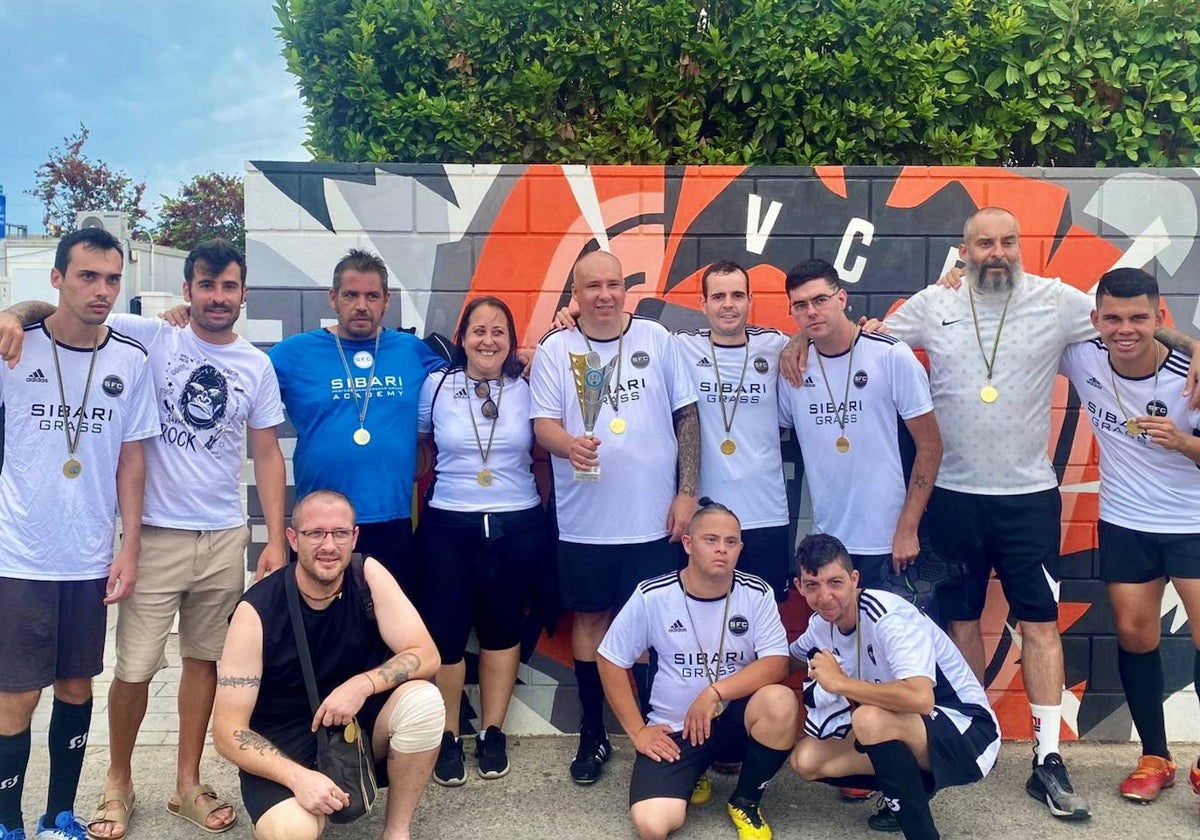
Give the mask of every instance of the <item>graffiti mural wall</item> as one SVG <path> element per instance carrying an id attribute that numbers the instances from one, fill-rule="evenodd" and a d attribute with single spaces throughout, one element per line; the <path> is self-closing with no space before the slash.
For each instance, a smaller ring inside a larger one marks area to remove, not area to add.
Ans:
<path id="1" fill-rule="evenodd" d="M 250 337 L 262 346 L 329 321 L 327 292 L 334 262 L 352 246 L 381 253 L 392 271 L 390 325 L 451 335 L 465 300 L 479 294 L 500 294 L 515 312 L 521 345 L 534 346 L 567 296 L 570 267 L 581 253 L 598 246 L 619 256 L 627 276 L 627 308 L 659 319 L 671 329 L 701 326 L 699 275 L 710 262 L 731 258 L 749 269 L 754 297 L 752 322 L 789 330 L 783 279 L 788 267 L 814 255 L 835 262 L 847 284 L 854 313 L 882 317 L 897 301 L 925 286 L 955 262 L 964 218 L 979 206 L 1004 206 L 1021 220 L 1025 269 L 1090 290 L 1101 273 L 1115 266 L 1140 266 L 1158 277 L 1174 324 L 1195 334 L 1200 323 L 1200 174 L 1192 170 L 1005 170 L 977 168 L 852 168 L 461 166 L 253 162 L 246 178 Z M 1066 657 L 1065 737 L 1130 739 L 1131 723 L 1121 698 L 1112 617 L 1096 572 L 1097 458 L 1089 427 L 1078 415 L 1078 396 L 1059 378 L 1049 451 L 1062 485 L 1064 576 L 1060 617 Z M 570 647 L 561 634 L 542 642 L 525 668 L 507 729 L 516 732 L 572 731 L 578 718 L 570 689 Z M 1031 737 L 1028 709 L 1020 684 L 1020 638 L 1014 635 L 996 583 L 984 623 L 989 652 L 988 687 L 1007 738 Z M 1190 626 L 1169 587 L 1162 617 L 1169 736 L 1178 740 L 1200 740 L 1191 670 Z M 807 528 L 803 470 L 793 462 L 789 467 L 789 491 L 800 534 Z M 251 487 L 251 513 L 259 510 Z"/>

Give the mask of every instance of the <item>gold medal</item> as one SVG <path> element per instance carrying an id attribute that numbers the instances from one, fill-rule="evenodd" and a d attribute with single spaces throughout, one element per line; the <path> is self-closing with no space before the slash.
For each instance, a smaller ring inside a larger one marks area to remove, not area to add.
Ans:
<path id="1" fill-rule="evenodd" d="M 1131 436 L 1139 436 L 1144 432 L 1134 419 L 1130 419 L 1124 422 L 1124 426 L 1126 433 Z"/>
<path id="2" fill-rule="evenodd" d="M 364 428 L 361 427 L 353 433 L 353 440 L 357 445 L 364 446 L 370 442 L 371 438 L 370 432 Z"/>
<path id="3" fill-rule="evenodd" d="M 63 475 L 69 479 L 74 479 L 80 477 L 82 470 L 82 463 L 75 458 L 71 458 L 64 463 L 62 469 Z"/>
<path id="4" fill-rule="evenodd" d="M 355 720 L 352 719 L 344 728 L 343 733 L 344 740 L 348 743 L 353 743 L 357 740 L 359 732 L 359 728 Z"/>
<path id="5" fill-rule="evenodd" d="M 736 443 L 731 439 L 726 438 L 720 445 L 720 450 L 724 455 L 729 456 L 733 455 L 736 450 Z"/>
<path id="6" fill-rule="evenodd" d="M 725 710 L 726 706 L 725 702 L 719 700 L 715 706 L 712 715 L 713 719 L 718 718 Z"/>
<path id="7" fill-rule="evenodd" d="M 989 384 L 980 389 L 980 398 L 984 403 L 991 404 L 995 403 L 998 399 L 998 391 L 993 385 Z"/>
<path id="8" fill-rule="evenodd" d="M 615 434 L 619 435 L 625 433 L 627 426 L 626 421 L 622 418 L 618 417 L 614 417 L 609 424 L 610 431 Z"/>
<path id="9" fill-rule="evenodd" d="M 839 453 L 846 454 L 850 449 L 850 442 L 848 438 L 843 435 L 838 437 L 835 441 L 835 447 Z"/>
<path id="10" fill-rule="evenodd" d="M 494 481 L 494 474 L 489 469 L 485 468 L 477 472 L 477 481 L 480 486 L 485 487 L 491 487 Z"/>

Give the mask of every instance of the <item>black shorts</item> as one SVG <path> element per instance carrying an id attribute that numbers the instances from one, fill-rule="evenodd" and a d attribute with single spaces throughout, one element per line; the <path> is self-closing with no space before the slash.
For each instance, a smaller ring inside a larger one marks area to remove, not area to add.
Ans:
<path id="1" fill-rule="evenodd" d="M 239 769 L 239 777 L 243 806 L 252 823 L 257 823 L 266 812 L 276 805 L 296 796 L 291 789 L 272 780 L 254 775 Z M 259 733 L 265 737 L 285 756 L 310 769 L 316 769 L 317 745 L 315 735 L 310 731 L 311 718 L 298 722 L 296 728 L 281 732 Z M 368 698 L 356 718 L 365 733 L 373 733 L 376 720 L 391 693 L 384 693 Z M 380 789 L 388 786 L 386 750 L 383 756 L 374 756 L 376 781 Z"/>
<path id="2" fill-rule="evenodd" d="M 580 612 L 601 612 L 620 609 L 641 581 L 681 568 L 683 553 L 679 544 L 670 543 L 667 537 L 649 542 L 626 544 L 584 544 L 559 540 L 557 550 L 560 585 L 564 609 Z"/>
<path id="3" fill-rule="evenodd" d="M 520 643 L 521 625 L 536 582 L 535 577 L 543 570 L 547 523 L 541 506 L 510 513 L 459 513 L 426 507 L 415 537 L 421 560 L 416 604 L 438 648 L 443 666 L 461 662 L 472 626 L 483 650 L 505 650 Z"/>
<path id="4" fill-rule="evenodd" d="M 103 672 L 107 609 L 103 601 L 108 578 L 79 581 L 53 581 L 0 578 L 0 615 L 4 616 L 5 629 L 0 634 L 0 692 L 13 693 L 40 690 L 59 680 L 90 678 Z"/>
<path id="5" fill-rule="evenodd" d="M 965 563 L 966 575 L 962 581 L 947 584 L 938 590 L 938 611 L 943 621 L 976 621 L 982 616 L 989 580 L 993 569 L 1000 581 L 1012 615 L 1017 621 L 1048 622 L 1057 621 L 1060 568 L 1061 499 L 1057 488 L 1035 493 L 1003 496 L 962 493 L 934 487 L 925 519 L 933 549 L 945 559 Z"/>
<path id="6" fill-rule="evenodd" d="M 877 555 L 849 554 L 854 568 L 860 575 L 859 588 L 882 589 L 885 578 L 892 573 L 892 555 L 890 553 Z"/>
<path id="7" fill-rule="evenodd" d="M 363 557 L 371 556 L 381 563 L 395 578 L 407 596 L 415 591 L 417 564 L 415 559 L 412 520 L 407 518 L 372 523 L 359 523 L 359 537 L 355 548 Z"/>
<path id="8" fill-rule="evenodd" d="M 694 746 L 679 733 L 675 733 L 670 737 L 679 745 L 681 752 L 680 758 L 673 762 L 657 762 L 640 753 L 636 757 L 630 782 L 629 803 L 631 807 L 638 802 L 655 798 L 689 799 L 695 783 L 714 761 L 733 763 L 742 761 L 749 739 L 744 720 L 748 697 L 728 703 L 724 712 L 713 721 L 710 737 L 701 746 Z"/>
<path id="9" fill-rule="evenodd" d="M 1144 583 L 1165 578 L 1200 579 L 1200 534 L 1164 534 L 1136 531 L 1100 520 L 1098 524 L 1100 571 L 1100 578 L 1106 583 Z"/>
<path id="10" fill-rule="evenodd" d="M 787 525 L 746 529 L 742 531 L 743 546 L 737 564 L 737 569 L 763 578 L 773 589 L 777 603 L 786 600 L 793 575 L 792 553 L 789 549 Z"/>
<path id="11" fill-rule="evenodd" d="M 980 765 L 981 756 L 988 770 L 992 767 L 1000 745 L 1000 734 L 991 716 L 982 710 L 972 716 L 966 730 L 960 732 L 954 720 L 943 710 L 935 708 L 935 715 L 922 715 L 926 730 L 934 792 L 949 787 L 968 784 L 981 780 L 985 774 Z"/>

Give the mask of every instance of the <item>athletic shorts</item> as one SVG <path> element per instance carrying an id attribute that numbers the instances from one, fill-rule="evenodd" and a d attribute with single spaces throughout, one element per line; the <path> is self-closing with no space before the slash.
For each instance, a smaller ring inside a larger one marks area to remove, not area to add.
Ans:
<path id="1" fill-rule="evenodd" d="M 1105 583 L 1144 583 L 1165 578 L 1200 579 L 1200 534 L 1162 534 L 1131 530 L 1102 520 L 1098 522 L 1100 577 Z"/>
<path id="2" fill-rule="evenodd" d="M 786 600 L 790 583 L 794 574 L 792 553 L 788 541 L 788 526 L 782 525 L 742 530 L 743 545 L 736 568 L 762 578 L 773 588 L 777 603 Z"/>
<path id="3" fill-rule="evenodd" d="M 250 531 L 246 526 L 216 531 L 180 530 L 143 525 L 137 585 L 132 595 L 118 605 L 115 676 L 123 681 L 137 683 L 149 681 L 158 670 L 167 666 L 164 650 L 175 616 L 179 616 L 180 657 L 215 662 L 221 655 L 229 619 L 243 592 L 246 572 L 245 553 Z"/>
<path id="4" fill-rule="evenodd" d="M 654 798 L 689 799 L 695 783 L 714 761 L 733 763 L 742 761 L 749 741 L 744 720 L 748 697 L 728 703 L 724 712 L 713 721 L 710 738 L 699 746 L 694 746 L 679 733 L 675 733 L 670 737 L 679 745 L 681 752 L 680 758 L 673 762 L 657 762 L 640 753 L 636 757 L 630 782 L 629 803 L 631 807 L 638 802 Z"/>
<path id="5" fill-rule="evenodd" d="M 1017 621 L 1048 622 L 1057 621 L 1060 571 L 1060 535 L 1061 501 L 1058 488 L 1034 493 L 1004 496 L 960 493 L 935 486 L 925 516 L 929 537 L 936 552 L 946 559 L 965 563 L 966 575 L 962 581 L 945 585 L 938 590 L 938 611 L 943 621 L 976 621 L 982 616 L 989 580 L 993 569 L 1000 581 L 1012 615 Z"/>
<path id="6" fill-rule="evenodd" d="M 91 678 L 103 672 L 107 608 L 103 601 L 108 578 L 79 581 L 52 581 L 0 578 L 0 613 L 4 618 L 4 630 L 0 632 L 0 692 L 13 693 L 40 690 L 60 680 Z"/>
<path id="7" fill-rule="evenodd" d="M 966 731 L 960 731 L 956 722 L 946 711 L 935 707 L 935 714 L 922 716 L 926 730 L 934 791 L 980 781 L 993 767 L 1000 748 L 1000 734 L 991 716 L 982 711 L 970 717 Z"/>
<path id="8" fill-rule="evenodd" d="M 559 540 L 557 550 L 560 586 L 564 609 L 580 612 L 601 612 L 620 609 L 641 581 L 681 568 L 683 553 L 679 544 L 670 543 L 667 537 L 649 542 L 626 544 L 584 544 Z"/>
<path id="9" fill-rule="evenodd" d="M 854 568 L 860 575 L 859 588 L 881 589 L 886 577 L 892 573 L 892 555 L 890 553 L 877 555 L 849 554 Z"/>
<path id="10" fill-rule="evenodd" d="M 444 666 L 461 662 L 472 626 L 475 630 L 482 650 L 504 650 L 520 644 L 522 623 L 536 580 L 543 568 L 546 539 L 546 519 L 541 506 L 522 511 L 506 513 L 461 513 L 426 507 L 415 538 L 421 556 L 417 606 L 436 645 Z"/>
<path id="11" fill-rule="evenodd" d="M 296 796 L 291 789 L 272 780 L 254 775 L 239 769 L 239 777 L 243 806 L 252 823 L 257 823 L 266 812 L 276 805 Z M 310 730 L 311 718 L 297 722 L 296 729 L 282 732 L 259 733 L 268 739 L 282 754 L 305 767 L 316 769 L 317 744 L 315 735 Z M 386 692 L 368 698 L 356 718 L 365 733 L 373 733 L 376 721 L 383 706 L 390 697 L 390 693 Z M 388 785 L 386 751 L 382 756 L 374 756 L 376 781 L 380 789 Z M 260 695 L 258 702 L 264 702 Z"/>
<path id="12" fill-rule="evenodd" d="M 407 596 L 416 590 L 416 566 L 412 522 L 411 517 L 373 523 L 359 523 L 359 536 L 355 550 L 364 557 L 371 556 L 381 563 L 393 576 Z"/>

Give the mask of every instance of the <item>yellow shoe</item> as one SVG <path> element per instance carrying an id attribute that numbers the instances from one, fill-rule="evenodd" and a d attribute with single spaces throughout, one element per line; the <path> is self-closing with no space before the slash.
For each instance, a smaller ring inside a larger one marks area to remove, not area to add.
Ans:
<path id="1" fill-rule="evenodd" d="M 707 804 L 711 800 L 712 792 L 712 787 L 710 779 L 707 773 L 703 773 L 696 782 L 690 797 L 689 802 L 690 806 L 702 806 Z"/>
<path id="2" fill-rule="evenodd" d="M 772 832 L 762 816 L 760 805 L 741 799 L 731 799 L 727 806 L 728 812 L 738 832 L 739 840 L 772 840 Z"/>

